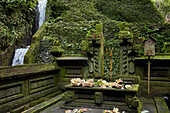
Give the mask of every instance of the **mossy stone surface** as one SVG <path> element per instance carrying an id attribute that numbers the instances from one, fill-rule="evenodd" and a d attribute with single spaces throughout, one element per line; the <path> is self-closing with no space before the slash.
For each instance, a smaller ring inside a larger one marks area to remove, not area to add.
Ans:
<path id="1" fill-rule="evenodd" d="M 63 55 L 61 54 L 65 51 L 60 47 L 62 46 L 53 46 L 50 50 L 49 52 L 54 56 L 58 56 Z"/>
<path id="2" fill-rule="evenodd" d="M 0 78 L 1 80 L 6 79 L 10 79 L 10 77 L 14 77 L 14 78 L 18 77 L 22 77 L 26 76 L 36 73 L 46 72 L 45 73 L 49 71 L 54 71 L 58 69 L 60 68 L 58 66 L 58 68 L 54 65 L 52 64 L 48 64 L 42 65 L 44 64 L 38 65 L 39 64 L 35 64 L 33 65 L 23 65 L 19 66 L 7 67 L 1 67 L 0 70 Z"/>
<path id="3" fill-rule="evenodd" d="M 11 46 L 7 48 L 6 51 L 0 53 L 0 66 L 10 66 L 12 63 L 12 59 L 14 55 L 15 47 L 16 46 Z"/>
<path id="4" fill-rule="evenodd" d="M 95 5 L 98 10 L 99 11 L 103 14 L 109 17 L 114 20 L 130 22 L 131 23 L 135 22 L 152 23 L 164 23 L 164 21 L 163 16 L 162 16 L 154 5 L 154 3 L 150 0 L 120 0 L 122 1 L 114 0 L 96 0 L 96 1 Z"/>

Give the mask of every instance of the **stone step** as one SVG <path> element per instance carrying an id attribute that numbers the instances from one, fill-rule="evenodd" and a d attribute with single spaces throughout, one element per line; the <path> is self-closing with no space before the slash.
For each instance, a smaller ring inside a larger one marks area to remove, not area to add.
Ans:
<path id="1" fill-rule="evenodd" d="M 72 74 L 71 74 L 64 75 L 64 78 L 83 78 L 83 76 L 79 74 L 80 75 Z"/>
<path id="2" fill-rule="evenodd" d="M 156 105 L 157 113 L 170 113 L 169 109 L 164 99 L 164 97 L 154 97 L 154 100 Z"/>
<path id="3" fill-rule="evenodd" d="M 126 106 L 126 103 L 125 102 L 121 102 L 111 101 L 104 101 L 103 104 L 108 105 L 115 105 L 122 106 Z M 74 102 L 83 103 L 94 103 L 94 100 L 80 99 L 78 99 Z"/>
<path id="4" fill-rule="evenodd" d="M 85 101 L 87 102 L 72 102 L 65 104 L 62 106 L 60 107 L 63 109 L 68 109 L 79 108 L 84 107 L 84 108 L 99 109 L 106 109 L 110 110 L 114 108 L 114 107 L 119 108 L 120 111 L 125 111 L 127 113 L 138 113 L 138 111 L 130 108 L 128 106 L 121 104 L 123 103 L 116 102 L 118 103 L 113 102 L 111 105 L 111 103 L 107 104 L 107 102 L 102 104 L 103 105 L 96 105 L 93 100 L 93 103 L 89 102 Z"/>
<path id="5" fill-rule="evenodd" d="M 23 113 L 37 113 L 55 104 L 59 102 L 60 101 L 61 101 L 63 94 L 63 93 L 49 100 L 37 105 L 36 106 L 31 108 L 27 110 L 22 112 Z"/>

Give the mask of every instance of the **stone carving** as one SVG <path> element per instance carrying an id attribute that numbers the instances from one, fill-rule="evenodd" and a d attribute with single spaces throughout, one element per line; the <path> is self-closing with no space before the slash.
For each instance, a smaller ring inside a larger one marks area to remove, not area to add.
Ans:
<path id="1" fill-rule="evenodd" d="M 104 39 L 102 31 L 102 24 L 97 24 L 96 26 L 96 30 L 91 29 L 93 30 L 88 31 L 88 34 L 86 36 L 86 47 L 85 52 L 88 58 L 89 64 L 89 73 L 88 71 L 89 77 L 95 77 L 100 76 L 104 73 L 103 60 L 104 59 L 103 56 L 103 47 Z"/>
<path id="2" fill-rule="evenodd" d="M 157 42 L 153 39 L 149 39 L 149 40 L 144 41 L 144 55 L 147 56 L 155 56 L 155 42 Z"/>

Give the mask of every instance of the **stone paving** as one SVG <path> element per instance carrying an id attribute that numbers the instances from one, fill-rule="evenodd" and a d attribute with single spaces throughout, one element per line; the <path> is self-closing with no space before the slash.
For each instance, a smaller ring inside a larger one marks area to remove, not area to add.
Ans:
<path id="1" fill-rule="evenodd" d="M 142 103 L 142 109 L 141 107 L 142 111 L 146 110 L 147 111 L 149 111 L 149 113 L 157 113 L 156 107 L 153 99 L 139 98 L 139 99 Z M 145 112 L 144 111 L 144 113 L 145 113 Z M 146 112 L 146 113 L 147 113 L 148 112 Z"/>
<path id="2" fill-rule="evenodd" d="M 46 109 L 40 113 L 65 113 L 65 110 L 68 110 L 66 109 L 62 109 L 59 107 L 65 103 L 61 101 L 61 102 L 58 103 L 52 106 L 47 109 Z M 83 113 L 103 113 L 104 110 L 102 109 L 92 109 L 88 108 L 87 110 L 88 111 Z M 71 108 L 70 110 L 72 110 Z"/>
<path id="3" fill-rule="evenodd" d="M 149 111 L 149 113 L 157 113 L 156 108 L 154 102 L 154 100 L 152 99 L 140 98 L 140 99 L 142 102 L 142 111 L 143 111 Z M 54 105 L 49 107 L 49 108 L 42 111 L 41 113 L 64 113 L 66 112 L 64 111 L 68 109 L 62 109 L 59 107 L 61 106 L 65 103 L 62 101 L 60 101 L 60 102 Z M 83 113 L 103 113 L 104 109 L 97 109 L 87 108 L 88 111 L 86 112 Z M 122 113 L 122 112 L 123 111 L 119 112 Z M 124 112 L 127 113 L 129 112 Z M 71 108 L 70 110 L 72 110 Z M 144 113 L 146 112 L 142 112 Z"/>
<path id="4" fill-rule="evenodd" d="M 33 107 L 32 109 L 37 109 L 39 112 L 44 113 L 65 113 L 65 110 L 73 110 L 73 108 L 71 109 L 72 108 L 68 109 L 63 109 L 63 107 L 60 106 L 63 106 L 64 102 L 65 101 L 56 101 L 56 102 L 54 101 L 55 103 L 49 106 L 45 106 L 41 109 L 38 108 L 40 108 L 44 105 L 39 104 L 41 105 L 38 107 L 38 104 L 37 107 Z M 150 99 L 141 97 L 139 99 L 142 103 L 141 113 L 157 113 L 156 105 L 155 104 L 154 99 Z M 87 112 L 83 112 L 86 113 L 103 113 L 105 109 L 100 109 L 94 108 L 90 107 L 92 108 L 86 108 L 85 106 L 83 107 L 87 109 Z M 60 96 L 57 96 L 54 100 L 56 100 L 63 95 L 58 95 Z M 132 112 L 128 112 L 126 111 L 123 113 L 130 113 Z M 81 109 L 81 107 L 78 108 L 78 107 L 75 109 Z M 68 108 L 69 107 L 64 106 L 64 108 Z M 26 112 L 28 113 L 32 112 L 30 111 Z M 124 112 L 122 111 L 120 111 L 120 113 Z M 46 103 L 51 102 L 47 101 L 49 102 L 44 102 Z M 52 100 L 51 104 L 53 102 Z M 110 109 L 112 109 L 111 107 Z"/>
<path id="5" fill-rule="evenodd" d="M 62 101 L 52 106 L 47 109 L 44 110 L 40 113 L 65 113 L 65 110 L 68 110 L 66 109 L 62 109 L 59 107 L 65 103 Z M 86 108 L 87 110 L 88 111 L 83 113 L 103 113 L 104 111 L 104 109 L 98 109 Z M 80 109 L 82 108 L 78 108 L 76 109 Z M 70 110 L 72 110 L 71 108 Z M 121 113 L 122 113 L 122 112 L 121 111 Z M 127 113 L 127 112 L 126 111 L 126 113 Z"/>

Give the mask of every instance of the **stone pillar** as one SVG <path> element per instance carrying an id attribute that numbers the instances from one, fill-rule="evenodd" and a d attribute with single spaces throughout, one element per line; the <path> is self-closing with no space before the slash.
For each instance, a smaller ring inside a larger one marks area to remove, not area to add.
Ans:
<path id="1" fill-rule="evenodd" d="M 121 45 L 123 46 L 120 46 L 120 74 L 123 75 L 128 75 L 127 71 L 128 69 L 128 59 L 127 50 L 127 46 L 124 45 L 125 46 Z"/>
<path id="2" fill-rule="evenodd" d="M 104 64 L 103 62 L 104 58 L 103 54 L 104 46 L 103 48 L 104 40 L 104 39 L 102 31 L 102 24 L 97 24 L 96 26 L 96 30 L 91 29 L 93 30 L 88 31 L 88 34 L 86 36 L 86 43 L 87 47 L 86 50 L 87 56 L 89 60 L 89 73 L 88 73 L 90 77 L 101 77 L 103 75 L 104 71 Z"/>
<path id="3" fill-rule="evenodd" d="M 128 56 L 128 68 L 129 66 L 128 71 L 128 75 L 134 75 L 135 73 L 135 52 L 132 50 L 130 50 Z"/>
<path id="4" fill-rule="evenodd" d="M 133 34 L 132 34 L 128 31 L 121 31 L 119 32 L 120 48 L 120 75 L 134 75 L 135 71 L 135 53 L 132 46 L 133 44 Z"/>

